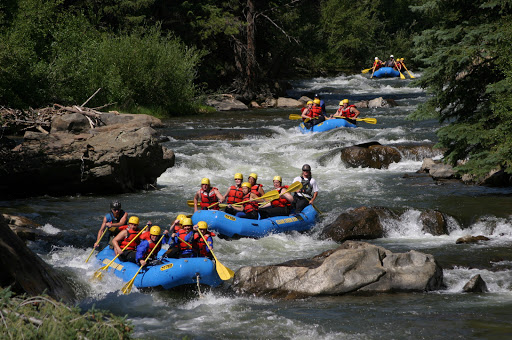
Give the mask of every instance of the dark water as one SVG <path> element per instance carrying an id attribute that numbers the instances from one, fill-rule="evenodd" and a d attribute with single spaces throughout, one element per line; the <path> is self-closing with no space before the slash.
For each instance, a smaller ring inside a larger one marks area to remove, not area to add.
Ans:
<path id="1" fill-rule="evenodd" d="M 97 196 L 42 197 L 0 203 L 2 212 L 25 215 L 39 222 L 52 237 L 29 245 L 47 261 L 65 271 L 75 280 L 82 298 L 81 306 L 103 308 L 128 317 L 135 325 L 135 337 L 161 339 L 188 337 L 196 339 L 226 338 L 363 339 L 512 338 L 512 216 L 512 190 L 469 186 L 456 183 L 435 184 L 429 177 L 415 175 L 422 161 L 408 157 L 384 170 L 346 168 L 339 158 L 339 147 L 373 141 L 388 145 L 407 143 L 431 144 L 436 142 L 435 130 L 439 127 L 436 121 L 411 122 L 405 118 L 426 97 L 422 91 L 399 79 L 373 80 L 359 76 L 342 76 L 334 78 L 320 78 L 297 83 L 289 95 L 297 97 L 304 92 L 321 94 L 326 99 L 328 112 L 333 112 L 341 99 L 347 98 L 353 101 L 382 97 L 395 99 L 399 106 L 388 109 L 362 109 L 362 117 L 376 117 L 377 125 L 361 123 L 357 129 L 340 129 L 314 135 L 302 135 L 297 128 L 298 122 L 289 120 L 288 115 L 299 111 L 274 109 L 223 113 L 169 120 L 160 132 L 171 139 L 165 145 L 175 151 L 177 163 L 158 179 L 158 190 L 107 197 Z M 166 227 L 178 213 L 192 213 L 185 200 L 192 198 L 202 177 L 208 177 L 223 194 L 231 183 L 234 172 L 242 172 L 245 176 L 255 171 L 265 189 L 270 189 L 273 176 L 280 174 L 287 185 L 298 175 L 303 163 L 309 163 L 320 186 L 318 206 L 324 213 L 321 221 L 307 234 L 274 235 L 257 240 L 243 239 L 236 241 L 215 240 L 216 254 L 223 264 L 234 270 L 246 265 L 259 265 L 312 256 L 337 246 L 334 242 L 317 239 L 318 233 L 341 213 L 360 206 L 382 206 L 403 211 L 400 220 L 385 221 L 385 237 L 371 242 L 397 252 L 406 252 L 412 249 L 433 254 L 443 268 L 446 290 L 427 293 L 326 297 L 287 301 L 234 296 L 222 288 L 198 292 L 169 292 L 141 293 L 134 289 L 130 295 L 122 295 L 119 290 L 123 284 L 118 278 L 108 276 L 100 283 L 90 283 L 89 278 L 97 268 L 94 263 L 84 263 L 92 248 L 98 228 L 111 200 L 118 198 L 129 213 Z M 434 236 L 422 232 L 419 216 L 423 209 L 437 209 L 449 215 L 450 235 Z M 491 292 L 483 294 L 462 294 L 463 285 L 475 274 L 481 274 Z M 455 245 L 455 239 L 467 234 L 487 236 L 491 241 L 473 245 Z"/>

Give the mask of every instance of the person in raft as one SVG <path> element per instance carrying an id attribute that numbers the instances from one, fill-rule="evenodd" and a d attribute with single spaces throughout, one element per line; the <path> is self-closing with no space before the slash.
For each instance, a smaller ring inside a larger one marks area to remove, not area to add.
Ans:
<path id="1" fill-rule="evenodd" d="M 293 182 L 301 181 L 302 187 L 299 191 L 294 194 L 294 199 L 292 203 L 292 210 L 294 210 L 296 214 L 300 213 L 307 205 L 313 204 L 318 194 L 318 186 L 315 179 L 312 177 L 311 168 L 309 164 L 304 164 L 302 167 L 302 175 L 294 179 Z"/>
<path id="2" fill-rule="evenodd" d="M 325 121 L 325 117 L 322 112 L 322 109 L 320 105 L 321 103 L 320 99 L 316 98 L 313 102 L 313 104 L 310 109 L 308 104 L 308 109 L 304 110 L 301 116 L 304 120 L 304 125 L 307 129 L 311 129 L 313 126 L 321 123 Z"/>
<path id="3" fill-rule="evenodd" d="M 187 257 L 195 257 L 196 255 L 194 251 L 194 239 L 193 224 L 191 218 L 184 218 L 182 222 L 182 228 L 176 231 L 171 238 L 171 242 L 169 248 L 163 256 L 164 257 L 174 258 Z"/>
<path id="4" fill-rule="evenodd" d="M 93 245 L 96 249 L 99 245 L 100 240 L 105 230 L 105 228 L 109 228 L 109 244 L 111 244 L 111 240 L 117 235 L 119 231 L 119 227 L 125 225 L 128 219 L 128 215 L 125 211 L 121 209 L 121 203 L 118 201 L 114 201 L 110 203 L 110 212 L 106 214 L 104 218 L 101 226 L 98 232 L 96 243 Z"/>
<path id="5" fill-rule="evenodd" d="M 240 173 L 235 173 L 234 178 L 235 184 L 230 187 L 224 196 L 225 199 L 227 204 L 232 204 L 237 203 L 242 201 L 243 197 L 243 191 L 241 185 L 243 181 L 243 175 Z M 225 207 L 225 212 L 232 215 L 235 215 L 237 211 L 232 208 Z"/>
<path id="6" fill-rule="evenodd" d="M 285 193 L 289 186 L 282 186 L 282 176 L 274 176 L 273 181 L 274 187 L 281 195 L 279 198 L 271 201 L 262 207 L 259 208 L 259 211 L 261 218 L 266 218 L 276 216 L 286 216 L 290 214 L 291 207 L 291 203 L 294 199 L 290 193 Z"/>
<path id="7" fill-rule="evenodd" d="M 259 197 L 265 194 L 264 190 L 263 189 L 263 185 L 261 184 L 257 184 L 258 175 L 256 173 L 252 173 L 249 175 L 248 182 L 250 183 L 251 187 L 251 192 L 258 196 Z"/>
<path id="8" fill-rule="evenodd" d="M 149 235 L 150 235 L 148 240 L 142 240 L 136 249 L 135 263 L 144 266 L 155 261 L 159 252 L 161 248 L 161 243 L 158 242 L 160 238 L 161 232 L 161 228 L 158 226 L 153 226 L 150 228 Z M 146 262 L 146 260 L 151 252 L 151 256 Z"/>
<path id="9" fill-rule="evenodd" d="M 355 105 L 349 105 L 349 100 L 347 99 L 343 99 L 343 100 L 339 102 L 339 107 L 335 114 L 331 115 L 328 119 L 333 119 L 342 118 L 346 120 L 352 124 L 356 125 L 357 121 L 356 119 L 357 119 L 360 114 L 359 110 L 356 109 Z"/>
<path id="10" fill-rule="evenodd" d="M 375 57 L 374 64 L 373 62 L 372 68 L 375 71 L 382 67 L 384 63 L 377 57 Z"/>
<path id="11" fill-rule="evenodd" d="M 393 55 L 390 55 L 389 60 L 386 61 L 384 65 L 386 67 L 390 67 L 394 68 L 395 66 L 395 60 Z"/>
<path id="12" fill-rule="evenodd" d="M 217 188 L 210 186 L 210 180 L 207 178 L 203 178 L 201 181 L 201 187 L 196 193 L 194 197 L 194 212 L 198 211 L 198 202 L 200 205 L 200 210 L 206 210 L 212 205 L 219 202 L 223 202 L 224 198 Z M 213 210 L 219 210 L 219 205 L 217 204 L 210 208 Z"/>
<path id="13" fill-rule="evenodd" d="M 243 218 L 252 219 L 259 219 L 258 210 L 259 206 L 257 202 L 258 197 L 255 193 L 251 192 L 251 185 L 249 182 L 245 182 L 242 184 L 243 194 L 244 192 L 243 202 L 242 206 L 228 205 L 228 207 L 233 208 L 238 211 L 235 216 Z M 244 202 L 248 200 L 250 202 Z"/>
<path id="14" fill-rule="evenodd" d="M 318 99 L 319 101 L 320 99 L 320 103 L 319 104 L 321 108 L 322 112 L 321 114 L 325 116 L 327 115 L 326 111 L 325 104 L 324 100 L 321 99 L 319 95 L 320 94 L 315 94 L 314 96 L 314 100 Z"/>
<path id="15" fill-rule="evenodd" d="M 136 216 L 131 216 L 128 222 L 128 227 L 120 231 L 118 235 L 112 240 L 113 247 L 116 255 L 119 255 L 119 260 L 126 261 L 135 262 L 136 248 L 139 244 L 141 240 L 138 235 L 140 231 L 138 227 L 139 225 L 139 218 Z"/>
<path id="16" fill-rule="evenodd" d="M 207 257 L 213 259 L 212 255 L 211 250 L 213 250 L 213 239 L 212 237 L 216 235 L 207 229 L 209 227 L 205 221 L 199 221 L 194 228 L 194 244 L 196 247 L 195 251 L 196 251 L 198 257 Z M 197 230 L 201 232 L 205 239 L 203 239 Z M 204 241 L 208 242 L 209 248 Z"/>

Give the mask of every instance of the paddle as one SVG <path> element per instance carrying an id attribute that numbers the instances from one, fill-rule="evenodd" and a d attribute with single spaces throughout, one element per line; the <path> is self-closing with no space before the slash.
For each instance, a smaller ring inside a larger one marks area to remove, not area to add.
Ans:
<path id="1" fill-rule="evenodd" d="M 377 122 L 378 121 L 374 118 L 355 118 L 356 121 L 361 121 L 371 124 L 376 124 Z M 342 119 L 345 117 L 334 117 L 334 118 L 338 119 Z"/>
<path id="2" fill-rule="evenodd" d="M 234 272 L 230 269 L 221 264 L 219 260 L 218 260 L 209 244 L 200 230 L 199 228 L 198 231 L 208 248 L 212 254 L 216 262 L 216 269 L 218 274 L 220 278 L 224 281 L 231 279 L 234 275 Z"/>
<path id="3" fill-rule="evenodd" d="M 375 70 L 376 65 L 375 62 L 372 69 L 372 73 L 371 78 L 373 78 Z"/>
<path id="4" fill-rule="evenodd" d="M 313 204 L 311 204 L 316 211 L 320 214 L 324 214 Z"/>
<path id="5" fill-rule="evenodd" d="M 192 200 L 187 200 L 187 205 L 190 207 L 194 207 L 194 201 Z M 219 207 L 224 208 L 228 206 L 228 204 L 222 203 L 221 204 L 220 202 Z M 259 205 L 265 204 L 268 202 L 263 202 L 258 204 L 261 204 Z M 187 215 L 189 218 L 193 215 Z M 200 203 L 196 204 L 199 206 L 200 206 Z M 237 202 L 236 204 L 238 204 Z"/>
<path id="6" fill-rule="evenodd" d="M 93 279 L 97 279 L 101 280 L 103 276 L 103 275 L 102 271 L 108 269 L 109 267 L 121 253 L 117 255 L 108 263 L 108 264 L 102 267 L 95 272 L 92 278 Z M 136 236 L 136 237 L 131 240 L 122 250 L 122 253 L 129 245 L 130 247 L 131 243 L 135 241 L 139 236 L 148 226 L 146 225 Z"/>
<path id="7" fill-rule="evenodd" d="M 410 78 L 414 79 L 415 78 L 408 70 L 403 62 L 401 62 L 401 63 L 404 67 L 408 73 L 410 77 Z"/>
<path id="8" fill-rule="evenodd" d="M 365 69 L 361 71 L 364 75 L 365 74 L 369 72 L 369 71 L 373 69 L 374 68 L 367 68 L 369 69 Z"/>
<path id="9" fill-rule="evenodd" d="M 267 201 L 271 201 L 279 198 L 279 192 L 276 190 L 272 190 L 259 197 L 252 199 L 232 204 L 234 206 L 238 206 L 244 203 L 245 203 L 256 200 L 263 199 Z"/>
<path id="10" fill-rule="evenodd" d="M 396 68 L 400 75 L 401 80 L 402 79 L 406 79 L 404 75 L 402 74 L 397 65 L 395 61 L 393 61 Z"/>
<path id="11" fill-rule="evenodd" d="M 129 294 L 130 293 L 136 277 L 140 271 L 144 266 L 142 264 L 131 280 L 126 284 L 122 287 L 121 291 L 125 294 Z M 157 243 L 146 258 L 145 261 L 147 262 L 150 257 L 157 248 L 163 238 L 163 235 L 162 235 Z"/>
<path id="12" fill-rule="evenodd" d="M 302 183 L 298 181 L 297 181 L 293 183 L 292 183 L 285 192 L 280 194 L 280 196 L 281 196 L 287 193 L 291 192 L 295 192 L 301 189 L 302 187 Z"/>
<path id="13" fill-rule="evenodd" d="M 95 247 L 94 245 L 93 248 L 90 254 L 86 260 L 85 259 L 85 263 L 89 263 L 88 262 L 93 253 L 95 249 Z M 105 229 L 102 235 L 98 241 L 97 243 L 100 244 L 99 243 L 107 231 L 108 229 L 106 226 Z M 96 245 L 96 243 L 94 244 L 95 245 Z"/>

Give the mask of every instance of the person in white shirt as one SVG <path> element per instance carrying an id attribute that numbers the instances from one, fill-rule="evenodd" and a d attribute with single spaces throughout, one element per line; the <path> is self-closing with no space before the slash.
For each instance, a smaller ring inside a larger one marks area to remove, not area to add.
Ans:
<path id="1" fill-rule="evenodd" d="M 301 212 L 306 206 L 313 203 L 317 197 L 318 193 L 318 186 L 316 180 L 312 176 L 311 172 L 311 168 L 309 164 L 304 164 L 302 167 L 302 175 L 294 179 L 293 182 L 299 181 L 302 183 L 302 187 L 299 191 L 294 194 L 294 199 L 292 203 L 292 210 L 295 210 L 296 214 Z"/>

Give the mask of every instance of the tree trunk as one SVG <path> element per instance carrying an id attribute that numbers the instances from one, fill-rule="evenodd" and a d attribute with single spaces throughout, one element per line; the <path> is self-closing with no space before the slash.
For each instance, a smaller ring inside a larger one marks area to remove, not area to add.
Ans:
<path id="1" fill-rule="evenodd" d="M 247 38 L 246 71 L 245 92 L 253 92 L 255 84 L 256 68 L 256 54 L 255 37 L 256 33 L 255 18 L 255 0 L 247 0 L 247 7 L 248 11 L 247 16 Z"/>

